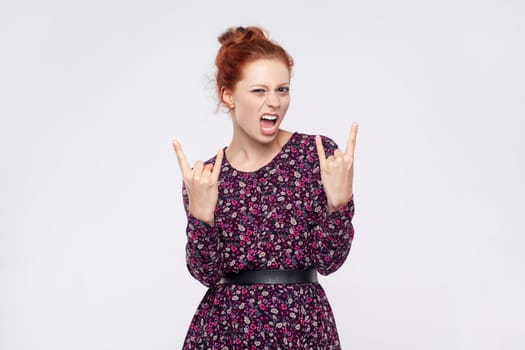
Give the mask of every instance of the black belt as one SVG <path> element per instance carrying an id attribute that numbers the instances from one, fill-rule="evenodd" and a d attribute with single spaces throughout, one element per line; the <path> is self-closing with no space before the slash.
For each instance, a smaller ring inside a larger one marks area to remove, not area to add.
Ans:
<path id="1" fill-rule="evenodd" d="M 229 273 L 222 277 L 218 284 L 237 284 L 241 285 L 252 284 L 283 284 L 306 283 L 313 283 L 317 282 L 317 273 L 315 269 L 305 270 L 279 270 L 276 269 L 272 270 L 247 270 L 236 273 Z"/>

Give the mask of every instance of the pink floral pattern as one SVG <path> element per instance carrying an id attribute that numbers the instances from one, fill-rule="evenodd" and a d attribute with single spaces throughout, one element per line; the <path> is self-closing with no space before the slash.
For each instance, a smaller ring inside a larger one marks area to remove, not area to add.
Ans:
<path id="1" fill-rule="evenodd" d="M 247 172 L 236 170 L 224 158 L 219 181 L 219 197 L 215 212 L 215 225 L 211 226 L 189 215 L 187 194 L 183 188 L 183 198 L 188 218 L 186 256 L 189 272 L 200 282 L 209 287 L 192 320 L 185 339 L 183 349 L 341 349 L 334 316 L 324 290 L 319 283 L 308 283 L 281 285 L 225 285 L 217 283 L 225 273 L 251 269 L 315 269 L 324 276 L 336 271 L 347 258 L 354 233 L 351 221 L 354 213 L 353 199 L 337 212 L 328 213 L 325 195 L 319 174 L 319 165 L 314 136 L 295 132 L 276 157 L 257 171 Z M 338 147 L 331 139 L 322 136 L 327 157 Z M 213 164 L 215 157 L 205 162 Z"/>

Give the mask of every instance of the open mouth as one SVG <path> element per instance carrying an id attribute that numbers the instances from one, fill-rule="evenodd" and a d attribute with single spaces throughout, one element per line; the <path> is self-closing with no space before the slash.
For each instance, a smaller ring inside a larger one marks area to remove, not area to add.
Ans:
<path id="1" fill-rule="evenodd" d="M 266 114 L 261 117 L 261 126 L 263 130 L 267 130 L 269 131 L 273 129 L 276 125 L 277 124 L 278 116 L 274 115 Z"/>

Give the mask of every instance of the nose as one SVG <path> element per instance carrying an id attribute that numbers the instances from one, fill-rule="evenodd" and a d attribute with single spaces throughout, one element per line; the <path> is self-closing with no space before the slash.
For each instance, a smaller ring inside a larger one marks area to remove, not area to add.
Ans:
<path id="1" fill-rule="evenodd" d="M 266 102 L 269 107 L 277 108 L 280 107 L 280 99 L 277 93 L 269 93 L 267 96 Z"/>

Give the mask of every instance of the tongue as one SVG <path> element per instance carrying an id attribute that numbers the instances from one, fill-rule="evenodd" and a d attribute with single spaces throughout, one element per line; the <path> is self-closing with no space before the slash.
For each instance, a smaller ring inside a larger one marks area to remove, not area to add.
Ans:
<path id="1" fill-rule="evenodd" d="M 276 121 L 271 121 L 262 119 L 260 124 L 261 126 L 261 131 L 263 135 L 270 136 L 274 135 L 278 129 L 277 130 L 277 125 Z"/>
<path id="2" fill-rule="evenodd" d="M 273 121 L 262 119 L 261 122 L 262 127 L 267 129 L 268 128 L 272 128 L 274 126 L 275 122 Z"/>

